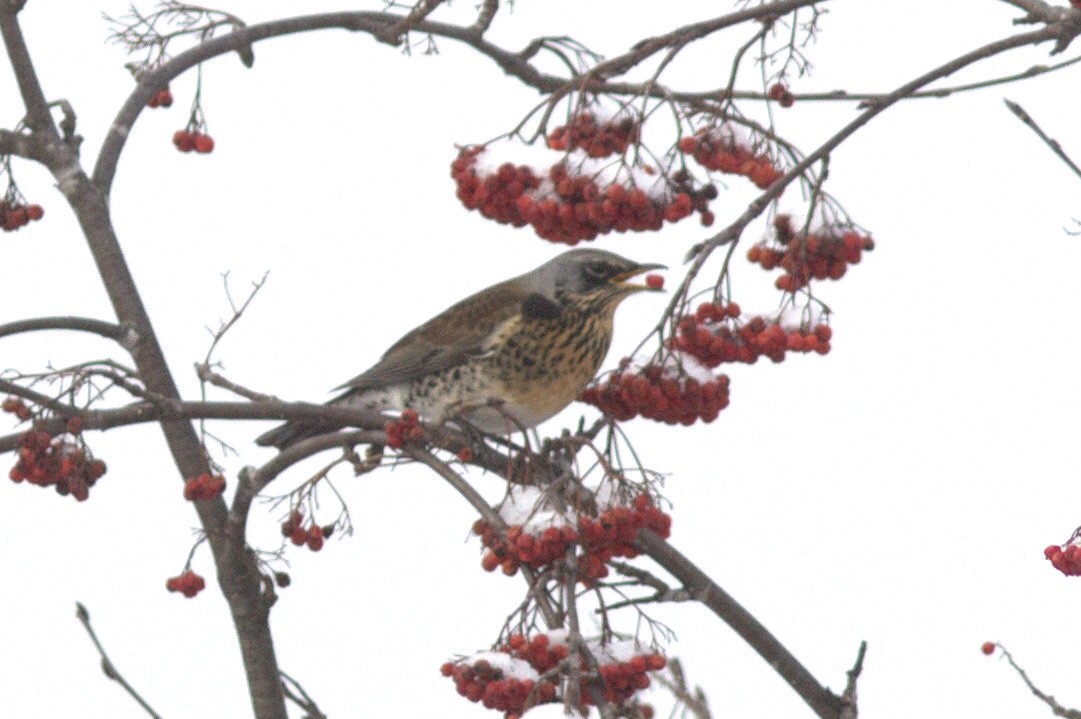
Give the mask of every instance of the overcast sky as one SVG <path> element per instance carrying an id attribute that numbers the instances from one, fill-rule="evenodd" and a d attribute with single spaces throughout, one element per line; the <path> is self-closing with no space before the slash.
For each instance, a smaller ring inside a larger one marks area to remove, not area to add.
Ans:
<path id="1" fill-rule="evenodd" d="M 1081 522 L 1076 306 L 1081 240 L 1063 231 L 1081 212 L 1081 182 L 1003 107 L 1003 96 L 1018 101 L 1080 160 L 1078 69 L 1046 77 L 942 100 L 915 100 L 884 113 L 832 155 L 829 189 L 878 244 L 843 280 L 820 290 L 834 311 L 832 354 L 732 368 L 732 404 L 713 425 L 674 429 L 638 419 L 625 426 L 648 465 L 664 472 L 674 520 L 671 540 L 768 626 L 821 682 L 840 689 L 862 639 L 869 643 L 859 702 L 865 716 L 1041 716 L 1045 712 L 1006 665 L 979 653 L 983 640 L 1004 641 L 1045 691 L 1078 708 L 1078 583 L 1054 572 L 1041 554 Z M 195 73 L 173 83 L 174 107 L 143 114 L 122 156 L 111 200 L 119 237 L 183 392 L 197 396 L 193 364 L 207 353 L 209 327 L 228 315 L 222 272 L 237 296 L 269 270 L 269 282 L 217 354 L 231 380 L 290 399 L 325 400 L 329 389 L 368 367 L 401 334 L 468 293 L 546 261 L 563 248 L 463 211 L 448 174 L 457 143 L 483 142 L 513 127 L 539 98 L 466 49 L 441 41 L 439 56 L 407 58 L 364 35 L 335 31 L 257 44 L 252 71 L 228 55 L 204 67 L 203 103 L 217 147 L 211 156 L 179 155 L 169 139 L 185 122 Z M 216 585 L 192 601 L 164 591 L 164 581 L 182 568 L 197 524 L 158 431 L 151 425 L 88 438 L 110 469 L 84 505 L 26 485 L 0 484 L 5 529 L 0 600 L 0 672 L 8 716 L 141 717 L 145 714 L 98 671 L 96 654 L 74 617 L 74 601 L 84 601 L 117 667 L 165 717 L 237 717 L 251 713 L 231 624 Z M 436 716 L 454 719 L 494 716 L 460 698 L 437 670 L 446 658 L 489 646 L 524 592 L 522 580 L 484 574 L 470 508 L 435 474 L 411 468 L 337 479 L 357 532 L 317 553 L 289 551 L 293 581 L 271 615 L 281 667 L 302 682 L 329 716 Z M 808 53 L 815 67 L 793 90 L 886 91 L 960 53 L 1013 32 L 1014 9 L 993 0 L 919 1 L 888 9 L 880 3 L 837 3 Z M 44 169 L 13 162 L 23 194 L 45 206 L 45 220 L 1 239 L 0 320 L 58 314 L 113 317 L 74 219 Z M 48 97 L 68 99 L 77 110 L 87 169 L 117 109 L 133 86 L 100 13 L 123 14 L 125 4 L 31 2 L 20 17 Z M 706 690 L 718 717 L 812 716 L 770 668 L 704 609 L 688 605 L 652 609 L 679 637 L 667 649 Z M 516 49 L 538 34 L 570 34 L 606 55 L 709 12 L 714 3 L 633 4 L 521 0 L 492 26 L 492 39 Z M 102 357 L 112 351 L 103 340 L 41 333 L 0 343 L 0 367 L 30 371 Z M 656 234 L 604 237 L 594 245 L 669 267 L 668 285 L 677 285 L 683 252 L 708 232 L 690 220 Z M 852 104 L 798 105 L 779 114 L 779 129 L 809 151 L 855 114 Z M 622 306 L 609 367 L 647 332 L 666 300 L 649 294 Z M 716 88 L 728 76 L 727 43 L 672 71 L 690 88 Z M 747 310 L 773 309 L 772 275 L 737 261 L 733 295 Z M 230 472 L 272 456 L 251 442 L 269 423 L 212 426 L 241 455 L 220 459 Z M 950 80 L 974 81 L 1048 61 L 1046 49 L 1020 51 Z M 252 22 L 297 12 L 297 3 L 244 1 L 221 6 Z M 755 196 L 735 181 L 712 205 L 722 228 Z M 249 540 L 274 550 L 280 512 L 256 506 Z M 13 80 L 0 71 L 0 126 L 11 128 L 20 117 Z M 577 403 L 543 427 L 551 434 L 595 411 Z M 503 492 L 497 478 L 469 475 L 493 501 Z M 269 488 L 282 495 L 308 476 L 300 468 Z M 193 567 L 212 579 L 210 555 L 203 549 Z M 306 11 L 353 8 L 328 2 L 303 4 Z"/>

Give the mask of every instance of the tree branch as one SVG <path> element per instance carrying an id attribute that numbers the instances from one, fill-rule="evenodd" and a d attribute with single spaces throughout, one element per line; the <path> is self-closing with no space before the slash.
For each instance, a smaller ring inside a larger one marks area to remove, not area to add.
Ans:
<path id="1" fill-rule="evenodd" d="M 637 546 L 667 571 L 682 582 L 692 597 L 714 612 L 762 657 L 797 693 L 821 719 L 837 719 L 844 705 L 842 700 L 820 684 L 800 662 L 754 617 L 707 575 L 671 545 L 649 530 L 643 529 L 637 533 Z"/>
<path id="2" fill-rule="evenodd" d="M 0 324 L 0 338 L 27 332 L 46 330 L 65 330 L 86 332 L 117 341 L 122 347 L 129 348 L 137 342 L 133 331 L 116 324 L 97 319 L 72 316 L 55 316 L 29 319 Z"/>
<path id="3" fill-rule="evenodd" d="M 153 719 L 161 719 L 160 715 L 156 713 L 142 697 L 124 678 L 117 670 L 105 651 L 90 623 L 89 613 L 83 604 L 76 602 L 76 615 L 91 639 L 101 658 L 101 666 L 103 671 L 108 678 L 119 683 L 123 688 Z"/>

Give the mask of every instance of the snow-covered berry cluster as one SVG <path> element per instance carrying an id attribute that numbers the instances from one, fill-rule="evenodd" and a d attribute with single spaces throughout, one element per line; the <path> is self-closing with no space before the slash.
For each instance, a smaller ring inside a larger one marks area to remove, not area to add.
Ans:
<path id="1" fill-rule="evenodd" d="M 440 672 L 454 681 L 459 694 L 486 707 L 504 712 L 505 719 L 515 719 L 532 706 L 564 701 L 563 685 L 571 669 L 569 662 L 577 662 L 577 671 L 588 676 L 590 668 L 585 656 L 571 657 L 566 631 L 555 631 L 528 636 L 516 633 L 494 651 L 482 652 L 441 666 Z M 603 698 L 618 709 L 619 715 L 650 719 L 653 715 L 652 707 L 638 702 L 634 695 L 651 685 L 649 673 L 663 669 L 668 662 L 663 655 L 646 651 L 634 642 L 625 641 L 606 644 L 590 641 L 585 643 L 587 650 L 597 661 Z M 579 710 L 593 702 L 586 685 L 597 678 L 583 676 L 577 693 L 581 703 Z"/>
<path id="2" fill-rule="evenodd" d="M 569 548 L 575 548 L 575 560 L 580 581 L 587 584 L 608 575 L 607 563 L 617 557 L 633 558 L 639 553 L 634 543 L 639 529 L 647 528 L 666 539 L 671 533 L 671 517 L 659 509 L 648 494 L 640 493 L 633 497 L 602 495 L 594 512 L 556 512 L 550 508 L 538 489 L 531 487 L 515 487 L 497 510 L 509 526 L 505 532 L 495 529 L 483 520 L 478 520 L 472 528 L 487 549 L 482 559 L 482 567 L 489 572 L 499 568 L 507 575 L 514 575 L 522 565 L 541 570 L 566 559 Z"/>
<path id="3" fill-rule="evenodd" d="M 872 238 L 845 227 L 827 227 L 805 234 L 794 229 L 791 216 L 784 214 L 774 218 L 773 241 L 764 240 L 752 246 L 746 254 L 749 260 L 767 270 L 779 267 L 785 271 L 775 282 L 776 288 L 789 292 L 793 292 L 808 285 L 811 280 L 839 279 L 845 275 L 848 265 L 860 263 L 863 251 L 871 251 L 875 247 Z"/>
<path id="4" fill-rule="evenodd" d="M 325 540 L 329 538 L 334 532 L 334 524 L 319 526 L 313 520 L 305 528 L 303 512 L 294 509 L 280 527 L 282 536 L 286 537 L 296 546 L 306 546 L 312 551 L 319 551 L 323 548 Z"/>
<path id="5" fill-rule="evenodd" d="M 699 211 L 707 224 L 713 221 L 707 203 L 718 194 L 713 184 L 697 187 L 686 173 L 671 177 L 657 177 L 654 168 L 624 168 L 625 174 L 596 162 L 580 151 L 552 163 L 545 169 L 509 162 L 495 165 L 488 159 L 488 149 L 482 145 L 462 148 L 452 166 L 452 174 L 457 186 L 457 195 L 464 206 L 498 222 L 519 227 L 531 225 L 539 237 L 555 242 L 572 245 L 612 232 L 659 230 L 665 221 L 675 223 Z"/>
<path id="6" fill-rule="evenodd" d="M 507 653 L 493 652 L 484 652 L 464 660 L 444 663 L 441 667 L 441 674 L 452 679 L 459 694 L 474 703 L 481 703 L 487 708 L 504 712 L 504 717 L 518 717 L 530 706 L 555 702 L 557 696 L 556 685 L 548 680 L 538 681 L 539 675 L 526 661 L 510 657 Z"/>
<path id="7" fill-rule="evenodd" d="M 554 150 L 564 151 L 580 149 L 592 158 L 601 158 L 624 153 L 630 145 L 638 140 L 640 126 L 637 120 L 627 115 L 618 115 L 606 120 L 598 121 L 593 112 L 583 111 L 573 115 L 568 124 L 556 128 L 547 135 L 547 146 Z"/>
<path id="8" fill-rule="evenodd" d="M 691 356 L 684 354 L 677 357 L 669 357 L 663 364 L 653 361 L 641 367 L 631 367 L 628 361 L 623 363 L 623 367 L 583 390 L 579 400 L 595 406 L 617 421 L 625 421 L 638 416 L 670 424 L 691 425 L 698 421 L 712 422 L 729 403 L 729 378 L 724 374 L 713 376 Z"/>
<path id="9" fill-rule="evenodd" d="M 36 204 L 27 204 L 19 197 L 6 197 L 0 200 L 0 229 L 6 232 L 16 231 L 30 222 L 42 219 L 44 213 L 43 206 Z"/>
<path id="10" fill-rule="evenodd" d="M 223 476 L 212 474 L 207 471 L 193 478 L 185 480 L 183 494 L 185 499 L 189 501 L 203 501 L 215 498 L 222 494 L 227 483 Z"/>
<path id="11" fill-rule="evenodd" d="M 189 128 L 176 131 L 173 136 L 173 143 L 180 152 L 187 153 L 194 151 L 201 154 L 207 154 L 212 152 L 215 146 L 213 138 L 207 134 L 199 131 Z"/>
<path id="12" fill-rule="evenodd" d="M 147 104 L 148 108 L 156 108 L 160 107 L 167 108 L 171 107 L 174 99 L 168 86 L 159 90 L 151 97 Z"/>
<path id="13" fill-rule="evenodd" d="M 500 567 L 507 576 L 515 574 L 521 565 L 539 568 L 561 560 L 565 557 L 567 548 L 577 540 L 578 534 L 573 526 L 567 525 L 560 527 L 549 526 L 535 533 L 519 524 L 510 525 L 505 533 L 491 527 L 482 519 L 474 522 L 473 531 L 480 537 L 484 546 L 488 548 L 482 559 L 482 567 L 490 572 Z"/>
<path id="14" fill-rule="evenodd" d="M 399 449 L 407 442 L 420 440 L 424 435 L 423 427 L 419 425 L 419 417 L 416 411 L 407 408 L 401 412 L 399 419 L 387 421 L 384 426 L 387 446 L 393 449 Z"/>
<path id="15" fill-rule="evenodd" d="M 179 592 L 188 598 L 193 598 L 206 587 L 205 579 L 201 576 L 189 569 L 175 577 L 168 578 L 166 582 L 166 587 L 169 592 Z"/>
<path id="16" fill-rule="evenodd" d="M 746 177 L 760 189 L 765 189 L 785 174 L 775 166 L 767 154 L 756 152 L 746 142 L 739 139 L 730 127 L 702 128 L 692 136 L 683 137 L 678 144 L 681 151 L 692 156 L 697 162 L 707 169 L 728 174 L 738 174 Z"/>
<path id="17" fill-rule="evenodd" d="M 709 369 L 724 363 L 754 363 L 763 355 L 776 362 L 783 361 L 787 352 L 827 354 L 830 350 L 831 328 L 823 323 L 810 328 L 797 324 L 790 326 L 782 325 L 778 320 L 756 315 L 740 322 L 740 308 L 738 304 L 702 303 L 693 314 L 681 317 L 677 323 L 676 334 L 670 341 L 671 347 L 694 357 Z"/>
<path id="18" fill-rule="evenodd" d="M 26 482 L 43 487 L 53 486 L 58 494 L 64 496 L 69 494 L 79 501 L 84 501 L 88 498 L 89 490 L 106 472 L 106 466 L 103 461 L 88 456 L 85 444 L 78 435 L 81 431 L 81 420 L 74 418 L 68 422 L 69 436 L 62 435 L 55 438 L 47 432 L 39 430 L 28 431 L 20 437 L 17 463 L 9 472 L 9 478 L 16 483 Z"/>
<path id="19" fill-rule="evenodd" d="M 1064 545 L 1050 545 L 1044 551 L 1045 558 L 1049 560 L 1054 568 L 1066 576 L 1081 576 L 1081 545 L 1072 540 Z"/>

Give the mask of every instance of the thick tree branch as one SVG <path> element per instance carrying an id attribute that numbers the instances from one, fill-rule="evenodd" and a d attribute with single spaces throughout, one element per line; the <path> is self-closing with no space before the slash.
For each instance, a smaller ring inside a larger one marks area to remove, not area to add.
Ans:
<path id="1" fill-rule="evenodd" d="M 712 611 L 727 624 L 763 658 L 797 693 L 821 719 L 838 719 L 845 702 L 820 684 L 800 662 L 753 616 L 700 569 L 668 543 L 649 530 L 643 529 L 638 532 L 636 543 L 642 551 L 680 581 L 694 598 Z"/>
<path id="2" fill-rule="evenodd" d="M 0 338 L 27 332 L 46 330 L 64 330 L 86 332 L 117 341 L 127 349 L 137 341 L 134 333 L 117 324 L 91 318 L 71 316 L 56 316 L 29 319 L 0 324 Z"/>

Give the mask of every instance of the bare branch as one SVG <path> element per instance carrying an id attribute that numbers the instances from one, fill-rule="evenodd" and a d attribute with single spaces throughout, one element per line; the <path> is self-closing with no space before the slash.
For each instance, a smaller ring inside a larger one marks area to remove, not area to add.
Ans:
<path id="1" fill-rule="evenodd" d="M 1015 116 L 1036 133 L 1039 138 L 1079 177 L 1081 177 L 1081 169 L 1066 153 L 1058 142 L 1046 134 L 1030 115 L 1017 103 L 1008 99 L 1004 99 L 1005 104 Z"/>
<path id="2" fill-rule="evenodd" d="M 26 332 L 46 330 L 65 330 L 85 332 L 94 334 L 117 341 L 122 347 L 129 348 L 135 343 L 136 339 L 132 330 L 113 323 L 95 319 L 71 316 L 55 316 L 29 319 L 0 324 L 0 338 Z"/>
<path id="3" fill-rule="evenodd" d="M 716 614 L 759 654 L 797 693 L 821 719 L 837 719 L 844 705 L 842 700 L 820 684 L 800 662 L 754 617 L 700 569 L 668 543 L 649 530 L 643 529 L 638 531 L 636 544 L 650 557 L 683 583 L 692 596 Z"/>
<path id="4" fill-rule="evenodd" d="M 1066 719 L 1081 719 L 1081 710 L 1073 709 L 1062 706 L 1054 697 L 1043 692 L 1032 682 L 1027 673 L 1014 659 L 1010 652 L 1000 645 L 996 645 L 1002 650 L 1005 659 L 1018 674 L 1027 687 L 1036 697 L 1050 708 L 1055 716 L 1062 717 Z"/>
<path id="5" fill-rule="evenodd" d="M 109 658 L 91 625 L 88 611 L 83 604 L 76 602 L 76 616 L 84 627 L 101 658 L 102 670 L 108 678 L 118 682 L 129 695 L 154 719 L 161 719 L 160 715 L 156 713 L 142 697 L 124 678 L 116 669 L 115 666 Z"/>

